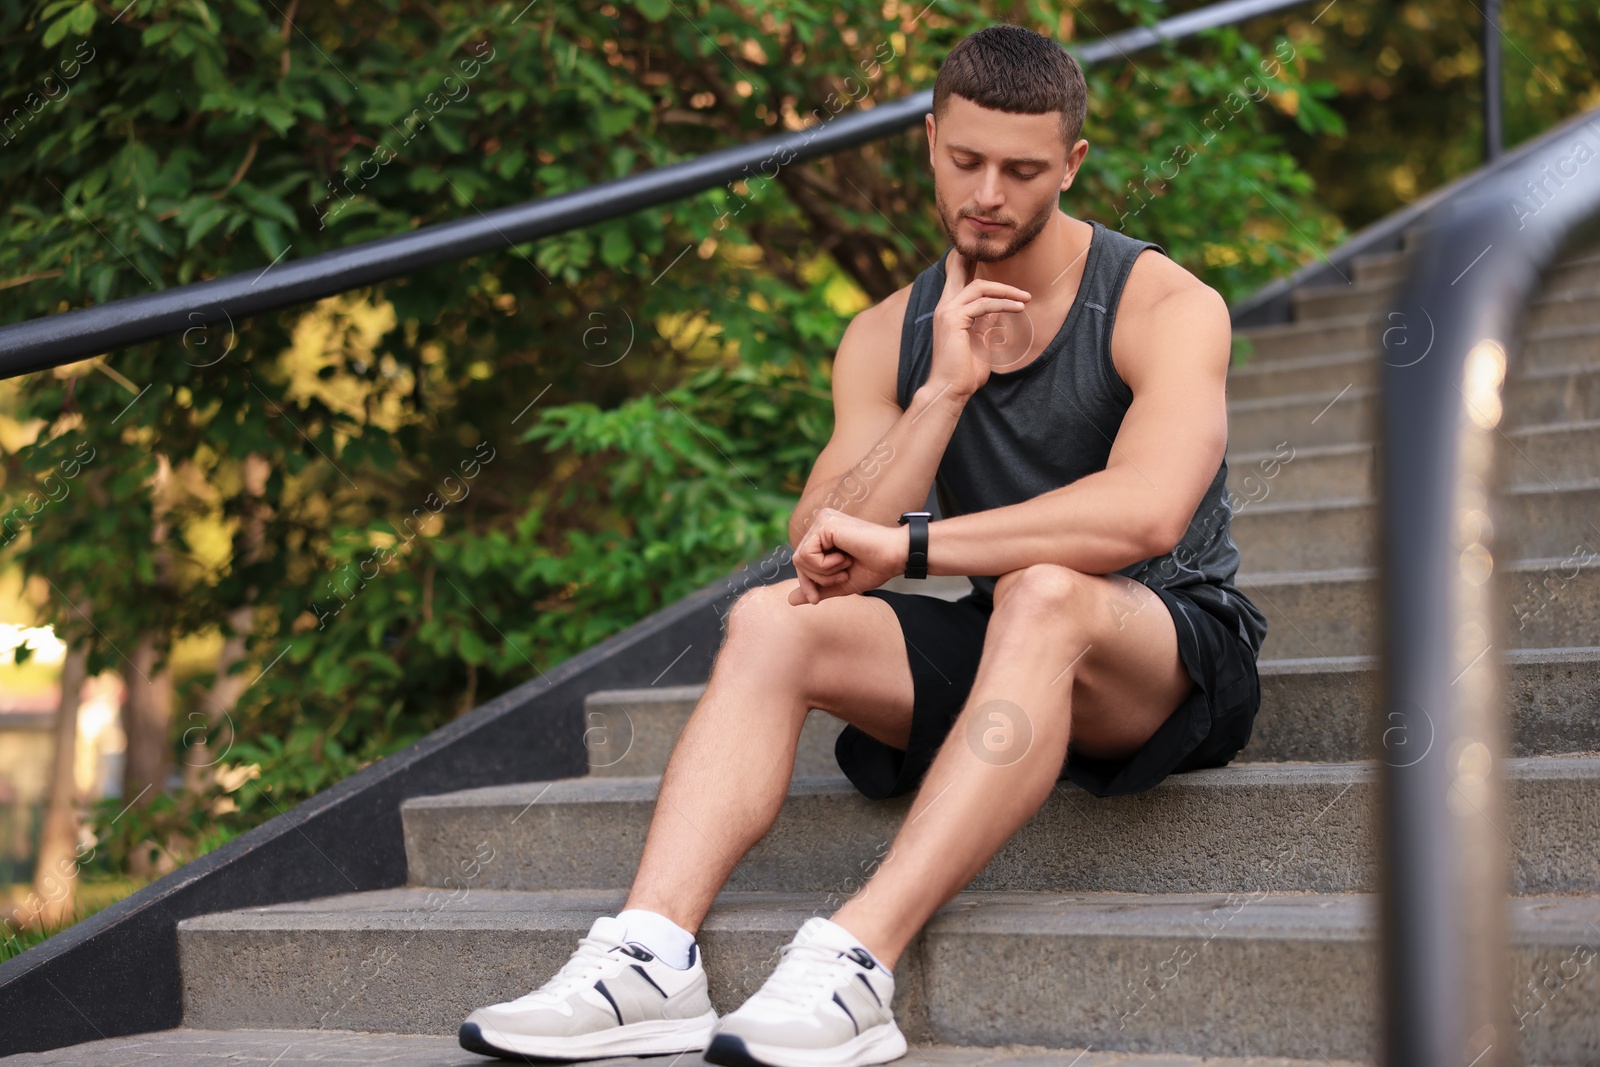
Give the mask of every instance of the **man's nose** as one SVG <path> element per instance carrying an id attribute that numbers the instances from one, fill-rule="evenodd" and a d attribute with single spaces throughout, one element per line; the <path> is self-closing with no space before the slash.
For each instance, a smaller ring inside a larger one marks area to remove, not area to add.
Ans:
<path id="1" fill-rule="evenodd" d="M 986 169 L 984 173 L 976 194 L 980 207 L 987 213 L 987 209 L 999 207 L 1003 202 L 1004 196 L 1000 174 L 997 169 Z"/>

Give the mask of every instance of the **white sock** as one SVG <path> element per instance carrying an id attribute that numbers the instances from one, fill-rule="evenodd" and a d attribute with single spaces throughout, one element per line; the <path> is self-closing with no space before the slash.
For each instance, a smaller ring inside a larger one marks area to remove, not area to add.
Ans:
<path id="1" fill-rule="evenodd" d="M 695 942 L 694 935 L 665 916 L 647 909 L 631 908 L 620 911 L 616 917 L 626 924 L 625 939 L 639 942 L 669 966 L 678 969 L 688 969 L 690 948 Z"/>
<path id="2" fill-rule="evenodd" d="M 868 948 L 863 944 L 856 940 L 857 946 L 861 948 L 874 962 L 881 969 L 892 978 L 893 974 L 892 970 L 887 966 Z M 838 924 L 829 919 L 828 922 L 854 940 L 855 936 Z"/>
<path id="3" fill-rule="evenodd" d="M 864 950 L 879 968 L 892 978 L 894 973 L 867 947 L 858 943 L 858 947 Z"/>

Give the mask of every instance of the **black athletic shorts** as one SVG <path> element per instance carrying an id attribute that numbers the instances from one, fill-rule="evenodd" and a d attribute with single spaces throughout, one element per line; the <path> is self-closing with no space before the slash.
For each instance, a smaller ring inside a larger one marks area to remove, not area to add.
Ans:
<path id="1" fill-rule="evenodd" d="M 1220 616 L 1179 589 L 1151 588 L 1174 616 L 1179 656 L 1196 685 L 1139 751 L 1126 759 L 1112 760 L 1083 756 L 1070 745 L 1059 780 L 1070 780 L 1101 798 L 1145 792 L 1173 773 L 1226 765 L 1248 742 L 1261 697 L 1254 650 L 1239 636 L 1236 621 Z M 907 750 L 891 747 L 848 723 L 836 740 L 835 755 L 841 770 L 862 794 L 873 799 L 896 797 L 917 788 L 963 706 L 977 671 L 993 602 L 972 592 L 957 601 L 880 589 L 864 594 L 882 599 L 896 612 L 905 638 L 914 686 L 913 718 Z"/>

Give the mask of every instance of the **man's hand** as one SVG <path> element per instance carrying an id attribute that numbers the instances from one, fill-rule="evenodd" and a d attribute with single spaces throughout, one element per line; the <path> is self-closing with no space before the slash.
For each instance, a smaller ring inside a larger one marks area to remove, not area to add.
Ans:
<path id="1" fill-rule="evenodd" d="M 908 528 L 882 526 L 826 507 L 819 511 L 793 556 L 799 584 L 790 595 L 790 604 L 818 603 L 826 598 L 870 591 L 905 570 L 910 545 Z"/>
<path id="2" fill-rule="evenodd" d="M 1032 296 L 1027 291 L 994 280 L 973 278 L 974 264 L 957 250 L 952 257 L 941 296 L 933 314 L 933 348 L 929 381 L 964 399 L 969 397 L 985 384 L 993 367 L 992 358 L 986 338 L 988 331 L 997 327 L 1000 313 L 1021 312 Z"/>

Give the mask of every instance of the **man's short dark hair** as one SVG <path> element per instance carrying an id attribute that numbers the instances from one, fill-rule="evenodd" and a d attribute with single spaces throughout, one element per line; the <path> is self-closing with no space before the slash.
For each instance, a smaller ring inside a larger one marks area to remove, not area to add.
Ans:
<path id="1" fill-rule="evenodd" d="M 1068 151 L 1079 138 L 1086 113 L 1086 84 L 1080 65 L 1057 41 L 1015 24 L 995 24 L 964 37 L 948 54 L 938 72 L 934 85 L 933 110 L 936 122 L 944 112 L 950 95 L 958 95 L 986 108 L 1013 113 L 1042 114 L 1054 111 L 1061 113 L 1061 131 Z"/>

